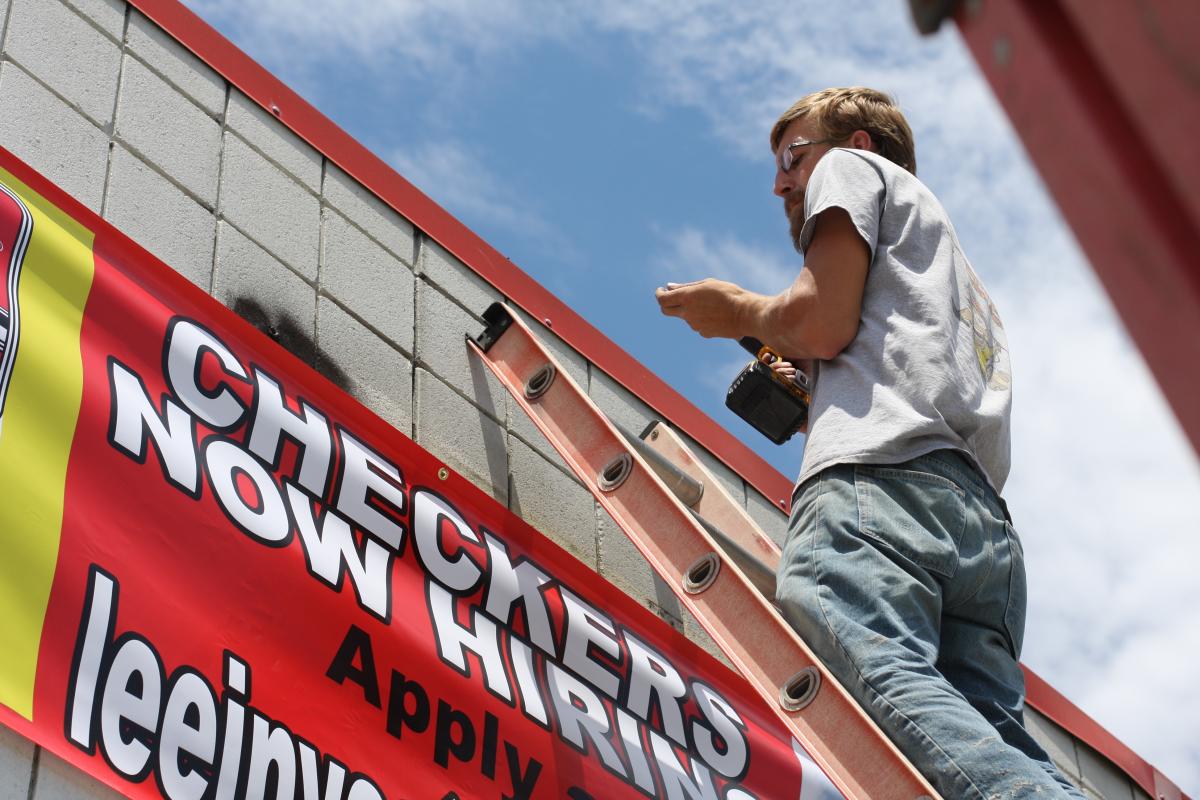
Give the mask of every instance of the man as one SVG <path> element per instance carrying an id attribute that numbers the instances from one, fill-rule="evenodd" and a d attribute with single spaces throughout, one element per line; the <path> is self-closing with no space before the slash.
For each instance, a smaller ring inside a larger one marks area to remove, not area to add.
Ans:
<path id="1" fill-rule="evenodd" d="M 811 360 L 814 385 L 806 445 L 778 578 L 777 600 L 786 618 L 946 800 L 1081 796 L 1023 728 L 1024 679 L 1018 663 L 1024 628 L 1026 591 L 1022 549 L 999 494 L 1009 471 L 1010 365 L 1001 319 L 963 254 L 944 209 L 916 176 L 911 129 L 891 98 L 868 88 L 819 91 L 798 101 L 776 123 L 769 138 L 777 164 L 774 191 L 781 198 L 803 266 L 793 285 L 777 296 L 763 296 L 714 278 L 657 290 L 663 313 L 680 317 L 704 337 L 756 337 L 793 361 Z"/>

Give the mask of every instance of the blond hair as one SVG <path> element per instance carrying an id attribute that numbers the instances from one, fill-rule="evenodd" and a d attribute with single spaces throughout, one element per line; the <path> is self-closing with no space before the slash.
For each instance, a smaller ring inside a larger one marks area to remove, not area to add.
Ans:
<path id="1" fill-rule="evenodd" d="M 791 106 L 772 127 L 770 138 L 772 152 L 777 152 L 785 129 L 795 120 L 802 117 L 809 117 L 824 138 L 839 142 L 849 138 L 856 130 L 863 130 L 870 136 L 874 151 L 915 175 L 916 171 L 915 145 L 910 127 L 893 99 L 887 94 L 864 87 L 829 88 L 808 95 Z"/>

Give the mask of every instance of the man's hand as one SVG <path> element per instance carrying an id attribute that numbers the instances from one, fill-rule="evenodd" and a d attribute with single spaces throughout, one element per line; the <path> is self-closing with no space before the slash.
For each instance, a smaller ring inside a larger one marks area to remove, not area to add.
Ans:
<path id="1" fill-rule="evenodd" d="M 709 338 L 717 337 L 738 338 L 746 334 L 743 318 L 747 306 L 753 302 L 753 294 L 730 282 L 710 278 L 699 281 L 683 284 L 671 284 L 656 290 L 656 298 L 664 314 L 681 318 L 694 330 L 704 337 Z"/>

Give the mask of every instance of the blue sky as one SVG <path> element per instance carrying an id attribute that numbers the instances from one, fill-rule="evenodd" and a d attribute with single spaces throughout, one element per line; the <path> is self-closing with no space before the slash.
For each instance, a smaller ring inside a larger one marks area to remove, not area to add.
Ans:
<path id="1" fill-rule="evenodd" d="M 788 476 L 798 471 L 802 443 L 775 448 L 723 409 L 724 389 L 746 359 L 733 343 L 701 340 L 678 321 L 659 316 L 652 290 L 667 281 L 717 275 L 766 293 L 784 289 L 799 268 L 779 202 L 770 192 L 774 169 L 765 139 L 775 117 L 801 94 L 832 85 L 867 84 L 896 94 L 916 133 L 919 173 L 947 206 L 965 249 L 1004 316 L 1015 366 L 1013 472 L 1005 492 L 1025 543 L 1031 588 L 1025 662 L 1193 796 L 1200 794 L 1200 698 L 1192 686 L 1200 645 L 1199 536 L 1194 499 L 1200 496 L 1200 466 L 955 32 L 922 39 L 913 34 L 904 0 L 732 4 L 709 0 L 596 0 L 592 2 L 360 0 L 299 4 L 287 0 L 186 0 L 195 11 Z"/>

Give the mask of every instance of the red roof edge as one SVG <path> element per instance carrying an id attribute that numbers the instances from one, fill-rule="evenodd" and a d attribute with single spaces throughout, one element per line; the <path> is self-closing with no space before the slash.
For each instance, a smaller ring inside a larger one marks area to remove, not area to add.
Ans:
<path id="1" fill-rule="evenodd" d="M 435 202 L 196 15 L 176 0 L 129 0 L 135 7 L 257 104 L 272 113 L 292 131 L 482 277 L 531 316 L 548 324 L 558 336 L 712 453 L 781 509 L 786 509 L 792 482 L 751 450 Z"/>
<path id="2" fill-rule="evenodd" d="M 1191 800 L 1179 788 L 1161 773 L 1026 666 L 1022 665 L 1026 680 L 1027 704 L 1094 749 L 1122 770 L 1155 800 Z"/>
<path id="3" fill-rule="evenodd" d="M 688 435 L 699 442 L 777 506 L 786 508 L 793 483 L 454 217 L 177 0 L 127 0 L 135 7 L 241 92 L 274 115 L 293 132 L 482 277 L 531 316 L 546 323 L 561 338 Z M 1108 758 L 1154 798 L 1189 800 L 1175 785 L 1034 673 L 1025 668 L 1029 705 Z"/>

